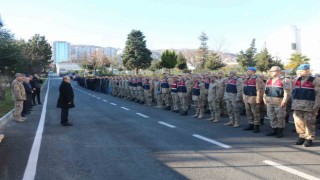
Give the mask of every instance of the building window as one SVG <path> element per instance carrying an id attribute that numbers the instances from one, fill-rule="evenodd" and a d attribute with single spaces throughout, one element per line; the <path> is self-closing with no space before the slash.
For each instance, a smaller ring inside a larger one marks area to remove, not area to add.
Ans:
<path id="1" fill-rule="evenodd" d="M 291 46 L 292 50 L 297 50 L 296 43 L 292 43 L 292 48 Z"/>

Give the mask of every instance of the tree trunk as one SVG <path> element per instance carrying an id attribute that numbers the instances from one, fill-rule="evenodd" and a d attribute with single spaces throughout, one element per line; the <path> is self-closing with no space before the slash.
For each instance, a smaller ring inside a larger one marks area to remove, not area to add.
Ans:
<path id="1" fill-rule="evenodd" d="M 135 74 L 138 75 L 139 73 L 139 69 L 137 68 L 135 68 Z"/>
<path id="2" fill-rule="evenodd" d="M 169 67 L 169 76 L 171 73 L 171 69 Z"/>

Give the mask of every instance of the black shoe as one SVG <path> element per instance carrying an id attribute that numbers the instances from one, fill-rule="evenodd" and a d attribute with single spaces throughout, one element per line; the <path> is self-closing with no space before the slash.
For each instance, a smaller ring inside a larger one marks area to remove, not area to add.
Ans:
<path id="1" fill-rule="evenodd" d="M 295 142 L 295 145 L 301 145 L 305 143 L 303 142 L 307 141 L 303 138 L 299 138 L 298 141 Z"/>
<path id="2" fill-rule="evenodd" d="M 179 114 L 182 116 L 186 116 L 188 113 L 188 111 L 183 111 Z"/>
<path id="3" fill-rule="evenodd" d="M 171 106 L 167 106 L 163 109 L 168 111 L 171 110 Z"/>
<path id="4" fill-rule="evenodd" d="M 254 125 L 254 128 L 253 133 L 259 133 L 260 131 L 260 125 Z"/>
<path id="5" fill-rule="evenodd" d="M 265 135 L 267 136 L 276 136 L 277 134 L 277 128 L 272 128 L 273 130 L 274 131 Z"/>
<path id="6" fill-rule="evenodd" d="M 305 140 L 305 142 L 303 144 L 304 147 L 311 147 L 313 144 L 312 140 Z"/>
<path id="7" fill-rule="evenodd" d="M 285 135 L 283 135 L 283 129 L 285 128 L 277 128 L 277 138 L 281 138 Z"/>
<path id="8" fill-rule="evenodd" d="M 249 131 L 254 130 L 254 125 L 253 124 L 249 124 L 246 128 L 242 129 L 245 131 Z"/>
<path id="9" fill-rule="evenodd" d="M 73 124 L 68 122 L 69 123 L 63 123 L 62 126 L 73 126 Z"/>
<path id="10" fill-rule="evenodd" d="M 229 116 L 230 115 L 222 114 L 219 116 L 222 118 L 228 118 Z"/>
<path id="11" fill-rule="evenodd" d="M 259 120 L 261 121 L 260 122 L 261 126 L 265 125 L 264 124 L 264 118 L 263 118 Z"/>

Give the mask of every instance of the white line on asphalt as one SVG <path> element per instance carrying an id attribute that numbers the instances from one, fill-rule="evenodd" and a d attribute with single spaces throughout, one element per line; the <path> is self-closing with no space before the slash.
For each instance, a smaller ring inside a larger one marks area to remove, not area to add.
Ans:
<path id="1" fill-rule="evenodd" d="M 131 110 L 125 107 L 121 107 L 121 108 L 127 110 Z"/>
<path id="2" fill-rule="evenodd" d="M 103 100 L 105 102 L 109 102 L 107 100 Z"/>
<path id="3" fill-rule="evenodd" d="M 88 93 L 88 95 L 92 96 L 91 95 L 93 94 Z"/>
<path id="4" fill-rule="evenodd" d="M 97 97 L 94 95 L 92 95 L 92 97 Z"/>
<path id="5" fill-rule="evenodd" d="M 170 124 L 169 124 L 161 121 L 157 122 L 163 125 L 167 126 L 171 128 L 176 128 L 176 127 Z"/>
<path id="6" fill-rule="evenodd" d="M 193 136 L 200 139 L 208 142 L 219 146 L 225 148 L 231 148 L 231 146 L 227 145 L 211 139 L 205 137 L 197 134 L 194 134 Z"/>
<path id="7" fill-rule="evenodd" d="M 102 98 L 98 97 L 96 98 L 100 100 Z"/>
<path id="8" fill-rule="evenodd" d="M 145 118 L 149 118 L 149 116 L 143 115 L 145 114 L 137 113 L 136 114 Z"/>
<path id="9" fill-rule="evenodd" d="M 42 112 L 41 114 L 39 123 L 34 140 L 31 150 L 28 160 L 28 162 L 24 173 L 23 180 L 32 180 L 35 178 L 37 166 L 38 156 L 39 158 L 39 152 L 41 144 L 43 130 L 44 128 L 46 112 L 48 98 L 50 82 L 49 80 L 47 86 L 47 91 L 45 96 L 44 103 L 42 108 Z"/>
<path id="10" fill-rule="evenodd" d="M 274 167 L 288 172 L 301 177 L 309 180 L 320 180 L 320 179 L 315 177 L 302 172 L 296 170 L 292 168 L 287 167 L 283 165 L 273 162 L 269 160 L 266 160 L 262 162 L 264 162 L 264 163 Z"/>
<path id="11" fill-rule="evenodd" d="M 118 105 L 114 103 L 110 103 L 110 104 L 116 106 L 114 105 Z"/>

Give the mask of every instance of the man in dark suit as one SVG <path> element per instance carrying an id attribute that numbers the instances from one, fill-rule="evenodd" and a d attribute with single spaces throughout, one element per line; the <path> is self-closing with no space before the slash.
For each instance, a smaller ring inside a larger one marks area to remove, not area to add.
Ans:
<path id="1" fill-rule="evenodd" d="M 74 96 L 73 89 L 70 83 L 70 81 L 71 81 L 69 76 L 64 76 L 59 88 L 59 92 L 60 92 L 57 104 L 57 108 L 61 108 L 61 125 L 64 126 L 72 126 L 73 124 L 68 122 L 68 119 L 69 109 L 75 107 L 74 102 Z"/>

